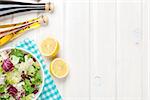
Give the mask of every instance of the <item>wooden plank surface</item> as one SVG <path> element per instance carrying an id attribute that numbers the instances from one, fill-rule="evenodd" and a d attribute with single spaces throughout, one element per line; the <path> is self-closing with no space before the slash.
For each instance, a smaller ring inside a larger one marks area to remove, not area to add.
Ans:
<path id="1" fill-rule="evenodd" d="M 118 25 L 117 34 L 117 76 L 117 95 L 119 100 L 141 100 L 141 96 L 142 84 L 141 86 L 142 78 L 141 70 L 142 68 L 142 51 L 141 53 L 142 47 L 142 34 L 141 30 L 142 26 L 141 21 L 141 3 L 132 3 L 128 2 L 130 3 L 118 3 L 117 8 L 118 13 L 117 16 L 117 27 Z"/>
<path id="2" fill-rule="evenodd" d="M 97 0 L 95 0 L 91 5 L 91 43 L 91 67 L 91 99 L 94 100 L 115 100 L 116 98 L 116 73 L 115 75 L 116 69 L 116 26 L 116 4 L 115 0 L 111 0 L 111 2 L 101 2 Z"/>

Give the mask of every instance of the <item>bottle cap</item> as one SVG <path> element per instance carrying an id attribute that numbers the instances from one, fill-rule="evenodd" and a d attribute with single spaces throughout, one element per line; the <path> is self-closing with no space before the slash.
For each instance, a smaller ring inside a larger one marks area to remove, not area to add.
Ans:
<path id="1" fill-rule="evenodd" d="M 53 12 L 54 10 L 54 4 L 49 2 L 50 3 L 46 3 L 45 6 L 45 10 L 48 11 Z"/>
<path id="2" fill-rule="evenodd" d="M 43 15 L 39 17 L 39 21 L 41 25 L 48 25 L 48 17 L 47 16 L 43 16 Z"/>

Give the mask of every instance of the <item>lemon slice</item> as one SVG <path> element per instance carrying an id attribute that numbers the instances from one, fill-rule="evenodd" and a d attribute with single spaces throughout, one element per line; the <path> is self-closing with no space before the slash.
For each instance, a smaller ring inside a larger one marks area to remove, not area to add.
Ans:
<path id="1" fill-rule="evenodd" d="M 40 44 L 39 48 L 42 55 L 45 56 L 53 57 L 56 56 L 59 50 L 59 43 L 56 39 L 49 37 L 47 37 L 47 38 L 43 40 Z"/>
<path id="2" fill-rule="evenodd" d="M 58 78 L 63 78 L 67 76 L 69 72 L 69 69 L 67 63 L 61 58 L 57 58 L 53 60 L 50 65 L 50 71 L 52 75 Z"/>

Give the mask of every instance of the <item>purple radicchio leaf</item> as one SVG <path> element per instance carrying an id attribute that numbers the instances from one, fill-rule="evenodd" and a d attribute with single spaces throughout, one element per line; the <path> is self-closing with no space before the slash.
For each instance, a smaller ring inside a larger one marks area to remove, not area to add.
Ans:
<path id="1" fill-rule="evenodd" d="M 7 91 L 8 91 L 8 93 L 12 95 L 14 98 L 16 96 L 18 91 L 14 86 L 10 85 Z"/>
<path id="2" fill-rule="evenodd" d="M 8 58 L 4 60 L 2 66 L 2 67 L 5 72 L 9 72 L 13 70 L 14 69 L 14 65 L 13 64 L 10 60 L 9 58 Z"/>
<path id="3" fill-rule="evenodd" d="M 37 94 L 38 92 L 37 88 L 36 90 L 33 91 L 34 94 Z"/>

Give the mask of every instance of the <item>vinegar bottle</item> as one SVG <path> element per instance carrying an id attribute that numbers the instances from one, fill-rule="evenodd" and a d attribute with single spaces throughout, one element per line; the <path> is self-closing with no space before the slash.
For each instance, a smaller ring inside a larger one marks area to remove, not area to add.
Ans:
<path id="1" fill-rule="evenodd" d="M 6 16 L 12 15 L 13 14 L 27 12 L 32 11 L 30 12 L 35 11 L 48 11 L 52 12 L 54 8 L 53 4 L 49 2 L 50 3 L 32 3 L 20 2 L 16 1 L 4 0 L 0 0 L 0 18 Z"/>

